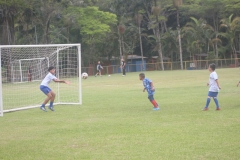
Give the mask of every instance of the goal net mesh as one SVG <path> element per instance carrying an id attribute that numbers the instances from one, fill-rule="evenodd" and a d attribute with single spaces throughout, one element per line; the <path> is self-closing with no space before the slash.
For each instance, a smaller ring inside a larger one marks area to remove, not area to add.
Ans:
<path id="1" fill-rule="evenodd" d="M 62 83 L 58 83 L 50 82 L 49 87 L 56 93 L 55 104 L 80 104 L 81 102 L 80 98 L 81 96 L 80 86 L 81 76 L 79 80 L 79 67 L 80 61 L 79 59 L 80 49 L 79 45 L 66 45 L 46 46 L 42 45 L 40 46 L 30 46 L 0 47 L 1 51 L 1 61 L 2 83 L 2 94 L 3 112 L 6 112 L 21 109 L 31 108 L 40 106 L 43 102 L 46 97 L 40 90 L 40 84 L 43 79 L 48 73 L 48 67 L 53 65 L 56 69 L 55 76 L 59 79 L 70 80 L 70 85 Z"/>

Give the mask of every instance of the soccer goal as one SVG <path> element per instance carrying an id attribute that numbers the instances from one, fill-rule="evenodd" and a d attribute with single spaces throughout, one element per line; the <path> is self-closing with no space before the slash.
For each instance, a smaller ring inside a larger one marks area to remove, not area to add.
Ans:
<path id="1" fill-rule="evenodd" d="M 0 116 L 3 116 L 3 113 L 8 112 L 39 107 L 42 103 L 46 96 L 41 92 L 39 88 L 41 82 L 48 72 L 48 67 L 53 65 L 56 69 L 56 77 L 60 79 L 68 80 L 70 81 L 70 85 L 59 83 L 50 82 L 50 87 L 56 94 L 55 105 L 62 104 L 82 104 L 81 79 L 81 53 L 80 44 L 53 44 L 51 45 L 10 45 L 0 46 L 1 67 L 0 74 L 0 95 Z"/>
<path id="2" fill-rule="evenodd" d="M 12 82 L 22 82 L 39 81 L 43 79 L 41 78 L 45 75 L 45 71 L 41 69 L 46 66 L 49 67 L 49 58 L 47 57 L 43 58 L 38 58 L 24 59 L 16 60 L 10 63 L 11 67 L 11 78 Z"/>

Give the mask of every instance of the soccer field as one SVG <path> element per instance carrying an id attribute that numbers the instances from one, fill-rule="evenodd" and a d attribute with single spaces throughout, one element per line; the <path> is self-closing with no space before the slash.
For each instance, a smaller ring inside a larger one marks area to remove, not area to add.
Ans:
<path id="1" fill-rule="evenodd" d="M 205 106 L 208 90 L 207 84 L 209 76 L 209 70 L 183 71 L 161 71 L 145 72 L 147 78 L 152 80 L 156 89 L 155 98 L 160 106 L 160 111 L 152 111 L 152 106 L 147 97 L 147 93 L 142 92 L 143 86 L 138 76 L 139 73 L 127 73 L 127 77 L 122 77 L 121 74 L 117 74 L 109 76 L 95 77 L 90 77 L 86 80 L 82 80 L 83 92 L 83 105 L 61 105 L 55 106 L 55 112 L 49 111 L 45 113 L 38 108 L 10 113 L 5 113 L 3 117 L 0 117 L 0 160 L 81 160 L 85 159 L 94 160 L 146 160 L 158 160 L 165 159 L 174 160 L 178 159 L 185 160 L 208 160 L 222 159 L 237 160 L 240 156 L 240 88 L 235 87 L 240 78 L 238 69 L 217 69 L 221 91 L 218 97 L 221 111 L 215 111 L 215 104 L 213 100 L 211 101 L 208 112 L 201 109 Z"/>

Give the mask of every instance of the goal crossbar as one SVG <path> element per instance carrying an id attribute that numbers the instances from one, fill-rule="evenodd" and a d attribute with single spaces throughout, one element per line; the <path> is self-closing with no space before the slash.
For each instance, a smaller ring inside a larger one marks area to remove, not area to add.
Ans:
<path id="1" fill-rule="evenodd" d="M 20 59 L 15 61 L 26 61 L 39 60 L 44 60 L 48 58 L 48 57 L 44 58 L 39 58 L 25 59 Z"/>
<path id="2" fill-rule="evenodd" d="M 48 44 L 44 45 L 0 45 L 0 48 L 11 48 L 9 47 L 14 48 L 22 48 L 37 47 L 56 47 L 69 46 L 67 47 L 79 46 L 80 48 L 80 44 Z"/>

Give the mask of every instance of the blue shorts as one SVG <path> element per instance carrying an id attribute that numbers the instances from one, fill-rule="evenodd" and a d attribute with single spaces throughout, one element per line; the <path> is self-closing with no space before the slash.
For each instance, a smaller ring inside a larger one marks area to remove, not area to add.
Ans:
<path id="1" fill-rule="evenodd" d="M 46 86 L 40 85 L 40 89 L 43 93 L 47 95 L 50 91 L 51 93 L 51 89 L 50 88 Z"/>
<path id="2" fill-rule="evenodd" d="M 218 93 L 219 92 L 215 92 L 209 91 L 208 94 L 209 97 L 217 97 Z"/>
<path id="3" fill-rule="evenodd" d="M 151 101 L 155 99 L 154 98 L 153 95 L 148 95 L 148 99 Z"/>

